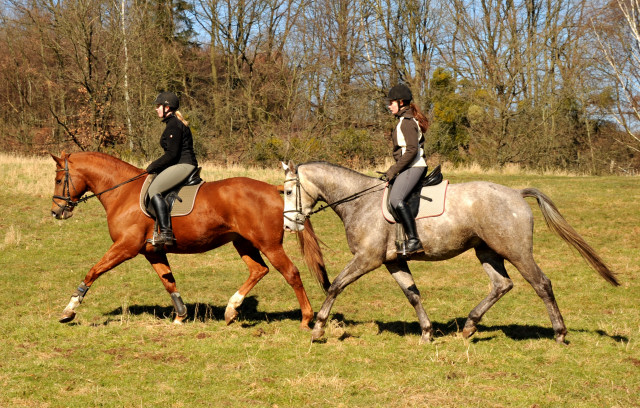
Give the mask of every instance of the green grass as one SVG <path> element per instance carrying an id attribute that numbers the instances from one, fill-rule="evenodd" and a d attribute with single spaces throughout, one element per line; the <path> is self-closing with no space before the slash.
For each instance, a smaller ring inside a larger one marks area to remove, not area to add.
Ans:
<path id="1" fill-rule="evenodd" d="M 0 407 L 299 407 L 640 407 L 640 281 L 640 210 L 640 180 L 633 178 L 463 172 L 447 172 L 451 182 L 486 179 L 517 188 L 535 186 L 551 197 L 567 219 L 616 271 L 623 286 L 615 289 L 606 283 L 572 250 L 546 228 L 534 201 L 530 200 L 536 220 L 534 253 L 539 264 L 551 280 L 568 328 L 568 347 L 557 346 L 543 303 L 512 266 L 507 267 L 516 287 L 487 313 L 472 340 L 464 340 L 456 333 L 470 310 L 489 292 L 489 281 L 471 252 L 444 263 L 410 263 L 425 307 L 437 331 L 433 344 L 419 345 L 419 327 L 412 308 L 387 272 L 379 268 L 347 288 L 337 299 L 324 341 L 311 344 L 310 333 L 298 329 L 300 314 L 293 291 L 274 268 L 247 297 L 237 323 L 226 327 L 223 314 L 228 299 L 247 277 L 246 268 L 231 245 L 200 255 L 168 255 L 179 287 L 190 314 L 184 326 L 171 325 L 172 303 L 152 268 L 141 257 L 130 260 L 96 281 L 71 325 L 56 322 L 77 284 L 111 244 L 102 207 L 95 199 L 81 205 L 72 219 L 57 222 L 49 215 L 55 165 L 50 159 L 0 157 L 0 173 L 5 181 L 0 188 L 0 279 L 3 284 L 0 334 Z M 325 210 L 312 218 L 318 236 L 329 246 L 324 251 L 331 279 L 350 259 L 342 225 L 334 213 Z M 312 306 L 317 311 L 325 297 L 302 263 L 294 236 L 285 236 L 285 247 L 300 269 Z M 281 171 L 205 168 L 205 180 L 240 174 L 275 183 L 281 182 Z"/>

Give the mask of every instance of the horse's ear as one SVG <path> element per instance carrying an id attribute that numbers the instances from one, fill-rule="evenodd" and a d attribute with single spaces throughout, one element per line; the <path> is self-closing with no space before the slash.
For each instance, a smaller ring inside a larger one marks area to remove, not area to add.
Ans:
<path id="1" fill-rule="evenodd" d="M 57 164 L 60 167 L 64 167 L 64 160 L 61 158 L 57 157 L 50 153 L 50 154 L 53 159 Z M 64 157 L 64 153 L 63 151 L 63 155 Z"/>
<path id="2" fill-rule="evenodd" d="M 283 162 L 282 161 L 282 166 L 285 172 L 290 171 L 294 173 L 294 175 L 296 171 L 296 167 L 293 161 L 291 159 L 288 164 L 286 164 Z"/>

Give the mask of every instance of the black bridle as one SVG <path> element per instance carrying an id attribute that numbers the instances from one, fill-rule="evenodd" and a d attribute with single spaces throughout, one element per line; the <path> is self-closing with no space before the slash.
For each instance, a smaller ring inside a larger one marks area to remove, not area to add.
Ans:
<path id="1" fill-rule="evenodd" d="M 68 164 L 68 158 L 65 158 L 65 165 L 64 169 L 56 169 L 56 172 L 64 171 L 65 172 L 62 195 L 53 195 L 52 202 L 64 211 L 70 211 L 80 203 L 85 202 L 91 198 L 99 196 L 109 191 L 111 191 L 140 178 L 147 174 L 146 170 L 130 179 L 116 185 L 101 192 L 82 197 L 76 201 L 71 198 L 70 185 L 76 192 L 76 189 L 71 179 Z M 55 201 L 60 200 L 65 202 L 64 206 Z"/>
<path id="2" fill-rule="evenodd" d="M 303 214 L 302 210 L 301 191 L 304 190 L 300 182 L 299 176 L 296 174 L 295 178 L 285 180 L 284 183 L 296 181 L 296 210 L 287 210 L 283 212 L 284 218 L 299 225 L 303 225 L 306 220 L 314 214 L 329 208 L 333 208 L 340 204 L 351 201 L 373 192 L 382 190 L 383 189 L 372 190 L 388 182 L 384 181 L 343 198 L 322 206 L 315 210 L 311 211 L 307 214 Z M 292 212 L 296 214 L 293 219 L 286 214 Z M 305 189 L 305 193 L 311 197 L 311 195 Z M 300 218 L 297 214 L 305 218 L 301 221 Z"/>

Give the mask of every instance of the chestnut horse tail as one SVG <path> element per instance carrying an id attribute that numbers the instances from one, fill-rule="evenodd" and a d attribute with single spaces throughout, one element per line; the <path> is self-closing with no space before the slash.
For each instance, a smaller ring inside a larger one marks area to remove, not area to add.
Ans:
<path id="1" fill-rule="evenodd" d="M 527 188 L 520 191 L 522 197 L 532 197 L 536 199 L 541 210 L 543 216 L 548 227 L 569 244 L 573 246 L 588 263 L 596 271 L 608 282 L 614 286 L 620 286 L 614 274 L 590 245 L 587 244 L 584 240 L 566 221 L 552 201 L 548 197 L 538 190 L 534 188 Z"/>
<path id="2" fill-rule="evenodd" d="M 304 226 L 304 230 L 297 232 L 298 239 L 301 251 L 308 267 L 325 293 L 326 294 L 331 284 L 328 277 L 321 249 L 316 235 L 309 219 L 306 219 Z"/>

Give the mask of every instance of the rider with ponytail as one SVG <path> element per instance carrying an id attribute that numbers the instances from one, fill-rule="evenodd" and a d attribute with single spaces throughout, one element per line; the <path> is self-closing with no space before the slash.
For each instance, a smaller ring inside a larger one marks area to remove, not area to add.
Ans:
<path id="1" fill-rule="evenodd" d="M 392 133 L 393 149 L 393 156 L 396 161 L 385 173 L 386 179 L 390 181 L 389 201 L 399 218 L 403 226 L 408 239 L 405 245 L 405 252 L 409 254 L 424 250 L 417 234 L 415 220 L 405 200 L 424 174 L 427 167 L 423 146 L 425 140 L 423 134 L 428 128 L 429 122 L 412 100 L 411 90 L 405 84 L 399 84 L 390 89 L 388 96 L 390 111 L 398 118 L 398 122 Z"/>
<path id="2" fill-rule="evenodd" d="M 188 123 L 179 111 L 179 98 L 173 92 L 161 92 L 155 100 L 157 116 L 167 125 L 160 139 L 160 144 L 164 151 L 163 155 L 148 166 L 146 171 L 151 174 L 157 173 L 148 190 L 151 204 L 155 212 L 160 232 L 155 244 L 159 246 L 173 244 L 175 240 L 171 227 L 167 204 L 162 194 L 183 182 L 198 166 L 197 160 L 194 152 L 192 135 Z"/>

